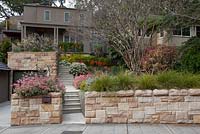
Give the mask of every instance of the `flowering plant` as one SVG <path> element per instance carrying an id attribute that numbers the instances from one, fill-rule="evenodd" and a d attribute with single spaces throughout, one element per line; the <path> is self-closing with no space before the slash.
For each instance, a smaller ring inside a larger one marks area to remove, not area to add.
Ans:
<path id="1" fill-rule="evenodd" d="M 87 80 L 88 79 L 92 77 L 92 75 L 90 74 L 86 74 L 88 75 L 84 75 L 76 76 L 73 82 L 74 86 L 79 89 L 82 82 Z"/>
<path id="2" fill-rule="evenodd" d="M 79 63 L 75 62 L 71 64 L 69 71 L 69 73 L 74 75 L 75 76 L 84 75 L 88 73 L 88 69 L 86 65 L 83 63 Z"/>
<path id="3" fill-rule="evenodd" d="M 21 79 L 16 82 L 13 86 L 14 86 L 14 90 L 19 96 L 28 97 L 36 96 L 41 95 L 46 95 L 51 92 L 59 92 L 63 90 L 64 90 L 64 85 L 60 83 L 58 79 L 56 80 L 53 79 L 49 77 L 44 76 L 40 76 L 37 75 L 33 76 L 25 76 Z"/>

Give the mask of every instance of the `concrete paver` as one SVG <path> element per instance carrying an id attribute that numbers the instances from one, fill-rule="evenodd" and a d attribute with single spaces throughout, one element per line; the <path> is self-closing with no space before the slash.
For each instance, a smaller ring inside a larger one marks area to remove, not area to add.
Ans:
<path id="1" fill-rule="evenodd" d="M 36 126 L 16 127 L 11 127 L 7 129 L 2 132 L 0 131 L 1 134 L 60 134 L 65 131 L 83 131 L 83 134 L 200 134 L 200 126 L 198 125 L 168 125 L 156 124 L 152 125 L 148 124 L 104 124 L 84 125 L 80 125 L 82 124 L 76 125 L 66 125 L 60 124 L 62 125 L 52 125 Z"/>
<path id="2" fill-rule="evenodd" d="M 6 127 L 10 126 L 10 119 L 11 115 L 10 102 L 3 102 L 5 103 L 0 103 L 0 126 L 2 126 Z"/>
<path id="3" fill-rule="evenodd" d="M 63 116 L 63 120 L 62 124 L 85 124 L 85 120 L 83 114 L 81 113 L 72 113 L 70 114 L 64 114 Z"/>

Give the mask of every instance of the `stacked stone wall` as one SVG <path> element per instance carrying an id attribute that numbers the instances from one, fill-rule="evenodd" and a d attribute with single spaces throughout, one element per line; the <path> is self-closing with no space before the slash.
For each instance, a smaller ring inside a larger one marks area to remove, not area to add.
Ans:
<path id="1" fill-rule="evenodd" d="M 193 89 L 185 90 L 187 89 L 178 90 L 174 89 L 168 90 L 151 90 L 121 91 L 113 93 L 105 92 L 97 93 L 99 92 L 85 92 L 85 115 L 86 123 L 188 123 L 186 124 L 195 123 L 200 123 L 200 89 Z"/>
<path id="2" fill-rule="evenodd" d="M 51 104 L 43 104 L 42 101 L 42 96 L 35 97 L 29 98 L 24 98 L 20 97 L 16 94 L 14 94 L 12 95 L 11 104 L 11 125 L 14 126 L 30 125 L 47 124 L 58 124 L 62 122 L 62 94 L 60 93 L 52 93 L 48 95 L 52 96 L 51 97 Z"/>
<path id="3" fill-rule="evenodd" d="M 44 70 L 48 71 L 48 67 L 50 70 L 49 69 L 51 77 L 56 77 L 57 75 L 57 53 L 55 52 L 9 52 L 8 55 L 8 66 L 13 70 L 38 70 L 38 68 L 42 70 Z"/>

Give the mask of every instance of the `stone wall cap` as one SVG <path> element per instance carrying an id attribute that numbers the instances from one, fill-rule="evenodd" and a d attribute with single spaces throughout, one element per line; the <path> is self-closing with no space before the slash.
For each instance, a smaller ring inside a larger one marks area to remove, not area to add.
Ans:
<path id="1" fill-rule="evenodd" d="M 90 92 L 85 92 L 85 97 L 90 98 L 99 97 L 100 96 L 98 92 L 94 91 Z"/>
<path id="2" fill-rule="evenodd" d="M 144 90 L 136 90 L 135 92 L 135 96 L 142 97 L 151 97 L 153 92 L 152 90 L 146 89 Z"/>
<path id="3" fill-rule="evenodd" d="M 153 90 L 153 95 L 156 96 L 168 96 L 169 94 L 169 90 L 165 89 L 157 89 Z"/>
<path id="4" fill-rule="evenodd" d="M 188 92 L 190 96 L 200 96 L 200 89 L 189 89 Z"/>

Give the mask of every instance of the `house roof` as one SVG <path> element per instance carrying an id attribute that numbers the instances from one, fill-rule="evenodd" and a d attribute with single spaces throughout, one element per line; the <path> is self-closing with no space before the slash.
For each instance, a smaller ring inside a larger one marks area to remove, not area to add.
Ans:
<path id="1" fill-rule="evenodd" d="M 1 62 L 0 63 L 0 70 L 10 70 L 10 68 L 5 64 Z"/>

